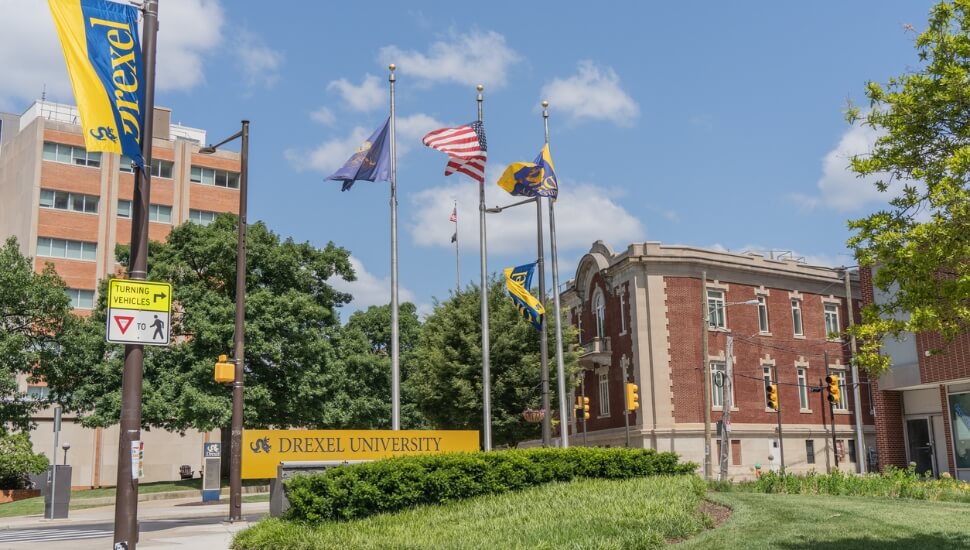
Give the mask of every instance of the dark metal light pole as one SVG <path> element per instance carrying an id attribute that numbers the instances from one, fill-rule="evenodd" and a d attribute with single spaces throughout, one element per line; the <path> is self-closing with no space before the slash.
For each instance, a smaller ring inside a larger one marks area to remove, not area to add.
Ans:
<path id="1" fill-rule="evenodd" d="M 142 388 L 144 360 L 144 344 L 125 344 L 119 434 L 119 446 L 113 538 L 114 543 L 124 543 L 129 550 L 135 550 L 138 539 L 137 507 L 138 503 L 138 478 L 133 476 L 132 467 L 131 442 L 140 441 L 141 436 Z M 143 107 L 144 119 L 141 137 L 141 145 L 144 168 L 135 171 L 130 246 L 129 274 L 130 280 L 147 280 L 147 270 L 151 165 L 152 159 L 156 51 L 158 24 L 158 0 L 145 0 L 143 7 L 143 49 L 145 102 Z"/>
<path id="2" fill-rule="evenodd" d="M 213 154 L 218 147 L 241 137 L 239 195 L 236 276 L 236 292 L 234 334 L 234 356 L 235 370 L 232 395 L 232 407 L 230 457 L 230 499 L 229 522 L 242 521 L 241 507 L 242 501 L 241 464 L 242 433 L 243 427 L 244 345 L 246 281 L 246 247 L 249 120 L 242 120 L 242 130 L 215 145 L 199 149 L 200 154 Z"/>

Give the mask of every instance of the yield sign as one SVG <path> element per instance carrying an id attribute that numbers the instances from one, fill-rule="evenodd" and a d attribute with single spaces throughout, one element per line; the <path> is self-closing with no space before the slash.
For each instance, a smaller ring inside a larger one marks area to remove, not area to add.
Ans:
<path id="1" fill-rule="evenodd" d="M 114 319 L 120 330 L 123 335 L 131 324 L 134 318 L 133 316 L 125 316 L 115 315 Z"/>

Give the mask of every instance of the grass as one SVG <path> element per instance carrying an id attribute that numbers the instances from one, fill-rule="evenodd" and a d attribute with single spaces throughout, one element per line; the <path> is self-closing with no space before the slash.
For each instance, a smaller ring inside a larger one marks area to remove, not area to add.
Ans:
<path id="1" fill-rule="evenodd" d="M 40 496 L 8 503 L 0 504 L 0 518 L 35 515 L 42 515 L 44 511 L 44 497 Z M 187 480 L 158 482 L 139 484 L 139 494 L 194 490 L 201 490 L 201 478 Z M 106 505 L 86 503 L 84 501 L 89 499 L 109 497 L 114 497 L 116 492 L 115 487 L 73 491 L 71 495 L 70 510 L 77 510 Z M 243 480 L 243 485 L 258 485 L 265 484 L 266 480 Z M 244 495 L 244 502 L 259 502 L 259 500 L 247 501 Z"/>
<path id="2" fill-rule="evenodd" d="M 584 548 L 646 549 L 663 547 L 667 540 L 685 538 L 709 526 L 710 521 L 696 512 L 703 498 L 704 484 L 694 476 L 640 478 L 625 480 L 582 480 L 566 483 L 554 483 L 506 494 L 474 498 L 442 506 L 428 506 L 346 522 L 327 522 L 312 526 L 272 518 L 264 520 L 237 535 L 232 547 L 241 550 L 339 548 L 346 550 L 357 548 L 431 548 L 476 549 L 480 548 L 533 549 Z"/>
<path id="3" fill-rule="evenodd" d="M 678 549 L 702 549 L 706 550 L 746 548 L 845 550 L 862 549 L 917 549 L 921 550 L 970 548 L 970 525 L 964 520 L 970 513 L 970 504 L 869 497 L 809 495 L 765 494 L 732 492 L 709 494 L 709 500 L 732 507 L 734 513 L 727 523 L 678 545 Z"/>

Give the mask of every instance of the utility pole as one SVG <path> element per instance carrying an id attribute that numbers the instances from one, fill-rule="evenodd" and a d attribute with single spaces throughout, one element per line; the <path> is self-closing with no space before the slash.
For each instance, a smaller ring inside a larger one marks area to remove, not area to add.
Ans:
<path id="1" fill-rule="evenodd" d="M 729 434 L 731 411 L 733 404 L 733 337 L 730 333 L 726 336 L 725 367 L 725 374 L 723 390 L 724 394 L 722 411 L 721 434 L 721 449 L 719 458 L 720 480 L 725 482 L 728 478 L 728 472 L 730 439 Z"/>
<path id="2" fill-rule="evenodd" d="M 702 372 L 704 396 L 703 400 L 704 412 L 704 450 L 705 454 L 704 465 L 704 480 L 710 480 L 712 471 L 711 436 L 711 383 L 708 371 L 709 367 L 708 331 L 710 323 L 710 315 L 707 297 L 706 270 L 701 272 L 701 298 L 703 321 L 701 333 L 702 347 Z"/>
<path id="3" fill-rule="evenodd" d="M 781 405 L 782 401 L 780 398 L 780 392 L 779 390 L 778 406 L 776 411 L 777 425 L 781 471 L 783 475 L 785 472 L 785 466 L 784 449 L 782 425 L 782 412 Z M 777 363 L 772 366 L 772 376 L 774 379 L 776 385 L 780 388 L 780 382 L 778 378 Z"/>
<path id="4" fill-rule="evenodd" d="M 855 425 L 855 433 L 858 451 L 856 463 L 857 473 L 862 474 L 866 473 L 866 448 L 863 430 L 859 371 L 856 363 L 857 343 L 854 335 L 850 335 L 850 348 L 852 356 L 850 361 L 853 390 Z M 851 329 L 854 324 L 854 317 L 850 273 L 847 267 L 843 271 L 845 283 L 847 310 L 847 326 Z"/>
<path id="5" fill-rule="evenodd" d="M 832 444 L 835 468 L 838 469 L 839 463 L 835 417 L 834 410 L 835 412 L 835 401 L 830 399 L 829 402 L 829 409 L 831 421 L 832 439 Z M 826 350 L 823 354 L 826 371 L 827 375 L 831 374 L 829 368 L 828 352 Z"/>
<path id="6" fill-rule="evenodd" d="M 128 550 L 135 550 L 138 539 L 137 504 L 138 500 L 138 479 L 132 472 L 132 444 L 140 441 L 144 348 L 143 344 L 126 344 L 124 354 L 117 477 L 113 541 L 116 547 L 122 542 Z M 129 276 L 132 280 L 147 280 L 147 272 L 151 165 L 152 159 L 154 99 L 155 89 L 156 42 L 158 26 L 158 0 L 145 0 L 143 7 L 143 47 L 145 103 L 143 107 L 144 120 L 141 140 L 143 167 L 135 170 L 130 247 Z"/>

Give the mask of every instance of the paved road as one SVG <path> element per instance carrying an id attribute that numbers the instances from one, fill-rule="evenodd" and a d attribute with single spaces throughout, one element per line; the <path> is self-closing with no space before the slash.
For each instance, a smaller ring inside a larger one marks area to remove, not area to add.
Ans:
<path id="1" fill-rule="evenodd" d="M 245 503 L 243 509 L 243 515 L 247 521 L 231 524 L 223 522 L 228 509 L 226 505 L 197 506 L 198 499 L 180 500 L 139 503 L 140 538 L 138 549 L 219 550 L 228 548 L 234 534 L 268 513 L 268 503 Z M 37 517 L 0 519 L 0 550 L 60 550 L 101 550 L 111 548 L 113 533 L 113 506 L 73 511 L 70 519 L 62 520 L 47 520 Z"/>

